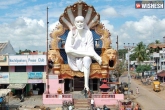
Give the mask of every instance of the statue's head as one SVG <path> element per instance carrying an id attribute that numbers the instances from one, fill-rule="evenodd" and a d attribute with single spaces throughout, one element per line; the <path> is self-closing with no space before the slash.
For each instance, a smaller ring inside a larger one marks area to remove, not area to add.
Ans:
<path id="1" fill-rule="evenodd" d="M 75 22 L 74 22 L 77 29 L 83 29 L 84 27 L 84 17 L 82 16 L 78 16 L 75 18 Z"/>

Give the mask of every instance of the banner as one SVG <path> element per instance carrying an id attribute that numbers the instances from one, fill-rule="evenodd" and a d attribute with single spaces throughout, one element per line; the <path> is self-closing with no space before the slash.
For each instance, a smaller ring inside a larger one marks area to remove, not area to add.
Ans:
<path id="1" fill-rule="evenodd" d="M 28 55 L 27 58 L 27 65 L 46 65 L 47 64 L 46 61 L 46 55 Z"/>
<path id="2" fill-rule="evenodd" d="M 6 56 L 2 55 L 0 55 L 0 62 L 5 62 L 6 60 Z"/>
<path id="3" fill-rule="evenodd" d="M 41 79 L 28 79 L 28 83 L 43 83 L 43 80 Z"/>
<path id="4" fill-rule="evenodd" d="M 6 55 L 0 55 L 0 66 L 8 66 L 8 56 Z"/>
<path id="5" fill-rule="evenodd" d="M 21 65 L 27 65 L 27 55 L 12 55 L 14 56 L 9 56 L 9 63 L 10 67 L 12 64 L 14 66 L 19 65 L 23 66 Z"/>
<path id="6" fill-rule="evenodd" d="M 27 83 L 28 81 L 28 76 L 27 72 L 10 72 L 9 76 L 10 74 L 9 83 Z"/>
<path id="7" fill-rule="evenodd" d="M 46 72 L 43 72 L 43 83 L 46 83 Z"/>
<path id="8" fill-rule="evenodd" d="M 13 55 L 9 56 L 9 65 L 17 66 L 18 65 L 22 65 L 20 66 L 24 65 L 26 66 L 27 65 L 46 65 L 47 64 L 46 61 L 46 55 Z"/>
<path id="9" fill-rule="evenodd" d="M 8 84 L 9 82 L 9 73 L 0 73 L 0 84 Z"/>
<path id="10" fill-rule="evenodd" d="M 28 72 L 28 79 L 42 79 L 43 77 L 43 73 L 41 72 Z"/>

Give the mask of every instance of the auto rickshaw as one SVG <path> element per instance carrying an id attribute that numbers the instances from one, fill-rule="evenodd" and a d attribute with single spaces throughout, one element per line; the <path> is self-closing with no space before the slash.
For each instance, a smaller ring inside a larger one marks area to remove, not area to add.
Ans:
<path id="1" fill-rule="evenodd" d="M 153 81 L 153 89 L 156 93 L 157 92 L 161 91 L 160 86 L 160 82 L 158 81 Z"/>

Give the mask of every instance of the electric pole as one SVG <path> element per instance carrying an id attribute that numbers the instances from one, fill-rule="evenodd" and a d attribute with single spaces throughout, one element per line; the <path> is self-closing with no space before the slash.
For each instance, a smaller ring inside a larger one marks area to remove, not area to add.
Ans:
<path id="1" fill-rule="evenodd" d="M 47 82 L 47 91 L 49 95 L 49 75 L 48 62 L 48 23 L 49 25 L 48 18 L 48 10 L 49 8 L 47 6 L 47 40 L 46 44 L 47 48 L 46 57 L 47 63 L 46 68 Z"/>
<path id="2" fill-rule="evenodd" d="M 128 97 L 129 99 L 129 96 L 130 92 L 129 94 L 130 90 L 131 79 L 130 72 L 130 57 L 129 59 L 130 55 L 130 52 L 133 47 L 134 49 L 134 44 L 133 42 L 133 46 L 128 45 L 130 44 L 129 42 L 127 46 L 126 47 L 124 42 L 124 48 L 128 50 L 127 59 L 125 60 L 128 60 L 128 75 L 127 73 L 128 81 L 128 92 L 127 90 Z"/>
<path id="3" fill-rule="evenodd" d="M 117 34 L 117 39 L 116 43 L 117 47 L 117 61 L 119 59 L 118 52 L 118 36 Z"/>

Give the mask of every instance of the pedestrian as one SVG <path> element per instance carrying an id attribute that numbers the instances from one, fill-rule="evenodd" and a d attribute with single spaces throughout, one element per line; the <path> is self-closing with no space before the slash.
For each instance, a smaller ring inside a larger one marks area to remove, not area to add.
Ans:
<path id="1" fill-rule="evenodd" d="M 139 106 L 138 103 L 137 103 L 134 109 L 135 110 L 139 110 Z"/>
<path id="2" fill-rule="evenodd" d="M 138 110 L 142 110 L 139 104 Z"/>
<path id="3" fill-rule="evenodd" d="M 113 94 L 115 94 L 115 89 L 113 89 Z"/>
<path id="4" fill-rule="evenodd" d="M 71 105 L 67 108 L 70 110 L 73 110 L 73 107 Z"/>
<path id="5" fill-rule="evenodd" d="M 139 89 L 140 88 L 136 87 L 136 94 L 139 94 Z"/>
<path id="6" fill-rule="evenodd" d="M 94 110 L 94 99 L 92 97 L 91 102 L 91 106 L 92 110 Z"/>

